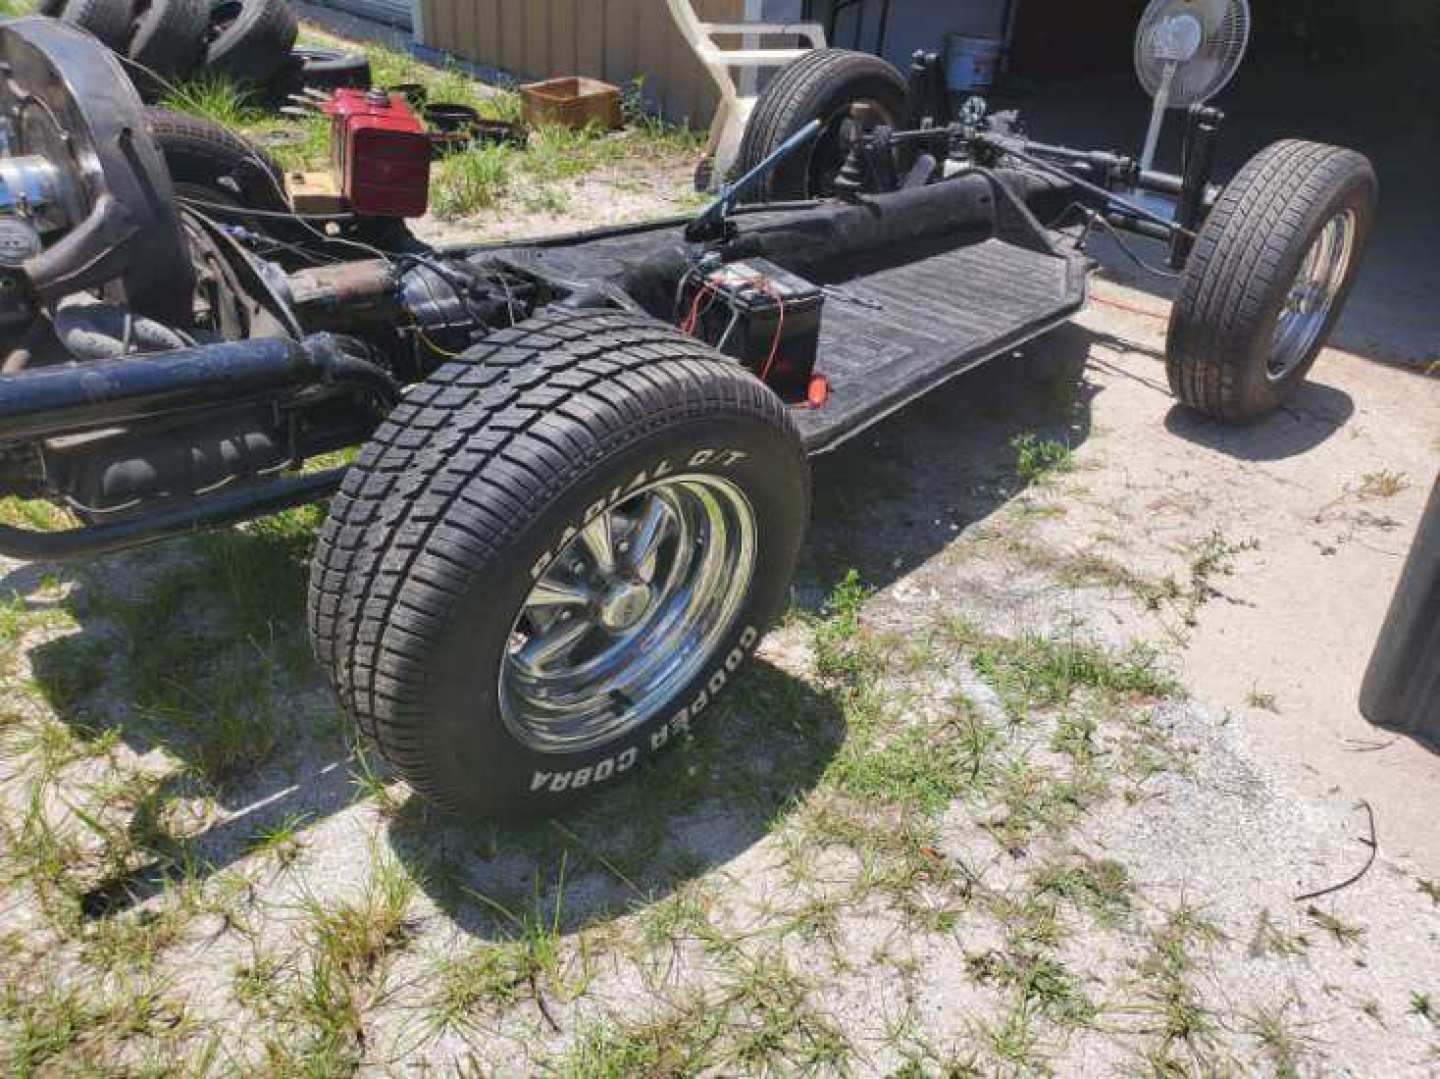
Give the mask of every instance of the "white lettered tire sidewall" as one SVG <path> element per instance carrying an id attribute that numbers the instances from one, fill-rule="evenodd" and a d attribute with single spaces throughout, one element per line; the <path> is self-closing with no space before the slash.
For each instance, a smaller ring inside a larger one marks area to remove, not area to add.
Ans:
<path id="1" fill-rule="evenodd" d="M 466 806 L 483 806 L 486 812 L 533 811 L 599 790 L 628 776 L 644 761 L 696 733 L 743 668 L 784 601 L 808 514 L 808 492 L 802 468 L 792 467 L 793 450 L 772 428 L 712 419 L 663 431 L 642 440 L 583 475 L 565 497 L 546 509 L 493 563 L 482 570 L 457 608 L 452 623 L 434 636 L 445 643 L 427 659 L 422 677 L 431 690 L 431 721 L 446 726 L 433 741 L 453 748 L 448 760 L 432 762 L 445 789 L 470 791 Z M 757 530 L 756 562 L 749 590 L 715 651 L 694 679 L 650 718 L 613 742 L 583 754 L 540 753 L 520 743 L 500 718 L 499 682 L 510 630 L 537 577 L 564 546 L 564 542 L 600 508 L 608 510 L 640 486 L 662 475 L 713 474 L 734 483 L 750 502 Z"/>

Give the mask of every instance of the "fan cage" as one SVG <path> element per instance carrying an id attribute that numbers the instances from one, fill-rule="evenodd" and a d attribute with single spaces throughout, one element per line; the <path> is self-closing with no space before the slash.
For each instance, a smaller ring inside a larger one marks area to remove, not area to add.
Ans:
<path id="1" fill-rule="evenodd" d="M 1183 108 L 1211 99 L 1231 81 L 1243 60 L 1251 35 L 1251 13 L 1247 0 L 1153 0 L 1142 17 L 1136 39 L 1135 60 L 1138 77 L 1147 94 L 1155 97 L 1160 86 L 1163 66 L 1148 55 L 1147 44 L 1157 25 L 1165 19 L 1182 14 L 1189 14 L 1200 19 L 1204 31 L 1201 47 L 1193 59 L 1179 67 L 1171 84 L 1170 103 L 1171 108 Z"/>

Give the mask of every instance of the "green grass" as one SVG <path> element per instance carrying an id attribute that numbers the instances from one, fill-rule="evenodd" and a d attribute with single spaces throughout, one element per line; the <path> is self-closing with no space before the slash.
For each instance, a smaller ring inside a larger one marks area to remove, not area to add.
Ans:
<path id="1" fill-rule="evenodd" d="M 950 638 L 964 650 L 976 671 L 998 691 L 1013 717 L 1022 717 L 1028 709 L 1053 707 L 1067 703 L 1082 689 L 1108 699 L 1167 698 L 1182 694 L 1182 686 L 1161 665 L 1157 652 L 1144 642 L 1135 642 L 1121 652 L 1113 652 L 1091 642 L 1068 636 L 1025 634 L 1011 639 L 987 634 L 962 619 L 951 619 L 945 628 Z"/>
<path id="2" fill-rule="evenodd" d="M 439 163 L 432 180 L 431 209 L 440 218 L 454 218 L 495 206 L 509 194 L 518 151 L 506 145 L 491 144 L 476 147 L 450 155 Z"/>
<path id="3" fill-rule="evenodd" d="M 1040 483 L 1056 474 L 1073 472 L 1077 466 L 1072 448 L 1052 439 L 1043 439 L 1031 432 L 1014 437 L 1011 443 L 1016 455 L 1016 472 L 1021 481 L 1026 484 Z"/>
<path id="4" fill-rule="evenodd" d="M 110 655 L 128 707 L 128 724 L 165 744 L 209 782 L 222 787 L 248 775 L 275 755 L 289 729 L 305 718 L 277 706 L 278 697 L 314 676 L 303 616 L 308 554 L 321 510 L 311 507 L 258 521 L 248 529 L 200 537 L 191 547 L 194 557 L 125 592 L 95 584 L 76 594 L 81 617 L 107 619 L 118 631 L 118 637 L 62 638 L 31 653 L 40 690 L 61 715 L 84 725 L 93 719 L 79 714 L 81 702 L 106 682 Z"/>
<path id="5" fill-rule="evenodd" d="M 371 858 L 371 874 L 358 899 L 331 904 L 312 898 L 304 903 L 310 925 L 312 953 L 317 966 L 324 966 L 346 979 L 357 982 L 369 979 L 382 961 L 410 938 L 415 926 L 406 913 L 416 893 L 416 885 L 393 858 L 382 856 Z"/>
<path id="6" fill-rule="evenodd" d="M 1411 991 L 1410 997 L 1409 1012 L 1433 1024 L 1440 1024 L 1440 1014 L 1428 993 L 1417 991 Z"/>
<path id="7" fill-rule="evenodd" d="M 1257 687 L 1253 687 L 1247 695 L 1246 702 L 1249 707 L 1279 714 L 1280 710 L 1275 693 L 1262 691 Z"/>
<path id="8" fill-rule="evenodd" d="M 22 1076 L 53 1074 L 103 1074 L 114 1070 L 113 1046 L 150 1042 L 179 1041 L 189 1030 L 182 1010 L 151 981 L 121 981 L 111 986 L 59 986 L 51 982 L 36 991 L 8 981 L 0 992 L 0 1011 L 7 1016 L 10 1033 L 6 1045 L 0 1047 L 0 1059 L 9 1075 Z"/>
<path id="9" fill-rule="evenodd" d="M 1277 1007 L 1259 1007 L 1245 1018 L 1245 1026 L 1273 1068 L 1275 1074 L 1283 1079 L 1293 1079 L 1301 1074 L 1301 1064 L 1310 1047 L 1311 1039 L 1304 1035 L 1290 1018 L 1288 1012 L 1297 1005 L 1293 999 L 1286 999 Z"/>
<path id="10" fill-rule="evenodd" d="M 301 904 L 307 928 L 304 953 L 292 967 L 263 952 L 237 970 L 233 982 L 237 994 L 248 1006 L 275 1020 L 275 1033 L 265 1041 L 269 1068 L 276 1073 L 317 1075 L 348 1074 L 365 1059 L 371 1008 L 385 996 L 390 960 L 415 936 L 416 924 L 408 912 L 416 893 L 416 884 L 394 858 L 371 851 L 369 876 L 353 898 L 324 900 L 309 895 Z"/>
<path id="11" fill-rule="evenodd" d="M 937 729 L 917 726 L 874 748 L 860 746 L 856 752 L 843 752 L 828 775 L 840 789 L 859 797 L 913 809 L 925 814 L 938 813 L 967 788 L 967 776 Z"/>
<path id="12" fill-rule="evenodd" d="M 1250 945 L 1250 952 L 1254 955 L 1272 955 L 1282 957 L 1295 957 L 1303 954 L 1308 950 L 1310 943 L 1309 939 L 1305 934 L 1288 932 L 1275 922 L 1268 910 L 1262 910 L 1257 920 L 1257 926 L 1255 934 Z"/>
<path id="13" fill-rule="evenodd" d="M 199 76 L 172 84 L 161 98 L 160 104 L 165 108 L 198 116 L 230 128 L 245 128 L 266 122 L 271 117 L 258 102 L 254 92 L 216 73 L 203 73 Z"/>
<path id="14" fill-rule="evenodd" d="M 274 824 L 257 829 L 252 835 L 248 844 L 248 851 L 272 857 L 282 868 L 291 866 L 300 858 L 305 848 L 305 842 L 300 836 L 300 832 L 310 820 L 310 814 L 289 814 Z"/>
<path id="15" fill-rule="evenodd" d="M 435 966 L 433 976 L 434 988 L 426 1020 L 438 1031 L 448 1030 L 481 1031 L 486 1021 L 523 1000 L 532 999 L 538 970 L 528 949 L 517 943 L 505 942 L 499 944 L 474 946 L 457 955 L 442 957 Z"/>
<path id="16" fill-rule="evenodd" d="M 1363 941 L 1365 930 L 1361 927 L 1346 922 L 1338 917 L 1311 904 L 1305 909 L 1306 916 L 1318 929 L 1327 934 L 1337 943 L 1347 946 L 1358 945 Z"/>
<path id="17" fill-rule="evenodd" d="M 982 984 L 996 984 L 1016 993 L 1018 1006 L 1028 1011 L 1036 1010 L 1063 1026 L 1086 1026 L 1094 1020 L 1098 1009 L 1081 989 L 1076 976 L 1055 958 L 1041 954 L 1021 952 L 1009 953 L 994 950 L 966 957 L 966 968 L 971 977 Z"/>
<path id="18" fill-rule="evenodd" d="M 704 145 L 704 135 L 667 122 L 635 106 L 640 97 L 629 94 L 625 114 L 629 130 L 616 136 L 594 127 L 580 130 L 543 126 L 530 133 L 528 145 L 481 144 L 447 156 L 432 169 L 431 210 L 442 219 L 459 219 L 512 203 L 534 212 L 563 213 L 568 207 L 568 187 L 578 177 L 606 167 L 645 162 L 658 157 L 697 157 Z M 240 131 L 264 147 L 287 171 L 323 170 L 329 159 L 330 121 L 324 115 L 301 120 L 266 112 L 253 92 L 210 75 L 175 85 L 164 98 L 164 106 L 199 115 Z M 489 86 L 456 69 L 431 67 L 403 52 L 372 44 L 361 45 L 371 61 L 373 81 L 378 87 L 417 82 L 426 88 L 429 101 L 462 104 L 475 108 L 482 118 L 520 123 L 522 100 L 511 85 Z"/>
<path id="19" fill-rule="evenodd" d="M 1198 963 L 1197 950 L 1210 948 L 1222 938 L 1217 926 L 1191 907 L 1183 905 L 1169 914 L 1164 925 L 1152 931 L 1149 951 L 1137 964 L 1136 987 L 1140 998 L 1130 1008 L 1140 1019 L 1138 1033 L 1149 1040 L 1147 1055 L 1153 1071 L 1165 1074 L 1209 1074 L 1215 1070 L 1214 1056 L 1218 1047 L 1217 1018 L 1193 985 L 1191 977 Z"/>
<path id="20" fill-rule="evenodd" d="M 1113 859 L 1096 859 L 1075 851 L 1067 857 L 1055 860 L 1043 866 L 1032 875 L 1031 882 L 1037 896 L 1067 901 L 1078 908 L 1090 911 L 1102 924 L 1111 925 L 1130 909 L 1134 890 L 1126 867 Z"/>
<path id="21" fill-rule="evenodd" d="M 547 1071 L 560 1079 L 626 1079 L 641 1075 L 663 1079 L 700 1074 L 720 1056 L 717 1051 L 712 1058 L 712 1047 L 719 1034 L 720 1023 L 714 1011 L 697 1004 L 666 1008 L 663 1014 L 649 1022 L 602 1021 L 588 1024 L 577 1032 L 568 1051 L 550 1062 Z"/>

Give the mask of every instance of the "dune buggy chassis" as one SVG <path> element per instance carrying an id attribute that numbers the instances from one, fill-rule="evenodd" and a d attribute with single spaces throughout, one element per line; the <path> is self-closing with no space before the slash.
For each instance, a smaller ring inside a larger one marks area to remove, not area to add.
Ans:
<path id="1" fill-rule="evenodd" d="M 317 655 L 345 708 L 419 791 L 471 813 L 538 809 L 615 780 L 688 732 L 729 684 L 783 604 L 808 517 L 808 455 L 829 450 L 947 379 L 1036 337 L 1075 314 L 1086 302 L 1087 256 L 1044 224 L 1078 212 L 1089 222 L 1165 239 L 1184 277 L 1168 344 L 1171 379 L 1182 401 L 1224 419 L 1251 419 L 1273 408 L 1305 373 L 1343 304 L 1374 214 L 1374 174 L 1358 154 L 1302 142 L 1277 143 L 1222 189 L 1210 184 L 1209 147 L 1219 116 L 1195 113 L 1185 175 L 1141 174 L 1127 157 L 1036 144 L 976 103 L 955 118 L 916 104 L 908 131 L 876 123 L 864 102 L 777 135 L 753 170 L 702 215 L 516 244 L 435 248 L 356 220 L 306 220 L 258 208 L 222 182 L 205 199 L 185 177 L 111 56 L 84 35 L 45 18 L 0 26 L 5 157 L 0 158 L 0 491 L 62 505 L 79 523 L 58 533 L 0 526 L 0 554 L 41 561 L 102 554 L 334 496 L 313 560 L 309 615 Z M 799 162 L 815 173 L 811 200 L 740 206 Z M 1117 191 L 1168 194 L 1177 207 L 1169 218 Z M 315 469 L 317 458 L 357 445 L 352 464 Z"/>

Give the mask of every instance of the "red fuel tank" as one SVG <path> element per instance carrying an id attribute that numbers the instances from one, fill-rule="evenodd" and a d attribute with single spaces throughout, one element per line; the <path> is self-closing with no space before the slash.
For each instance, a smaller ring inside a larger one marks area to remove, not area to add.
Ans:
<path id="1" fill-rule="evenodd" d="M 344 198 L 356 213 L 379 216 L 420 217 L 427 211 L 431 150 L 430 138 L 403 95 L 341 87 L 322 108 L 332 119 L 332 164 Z"/>

